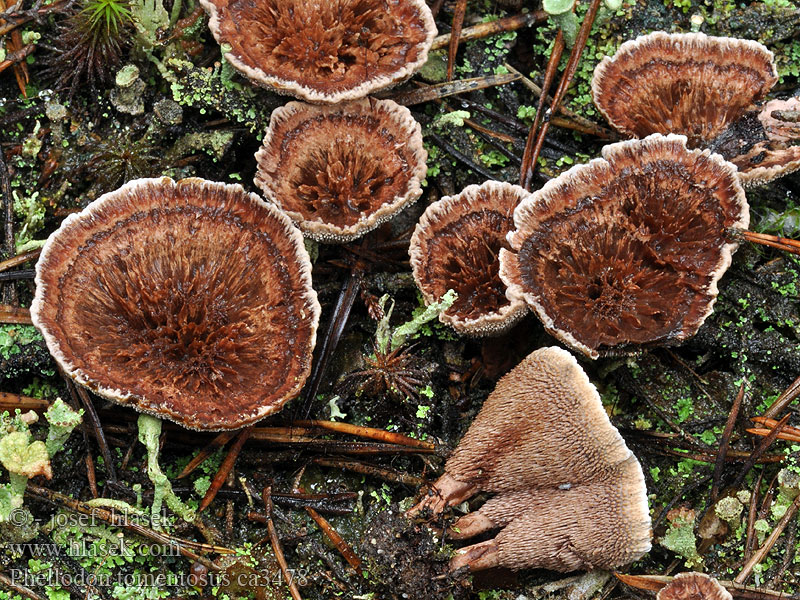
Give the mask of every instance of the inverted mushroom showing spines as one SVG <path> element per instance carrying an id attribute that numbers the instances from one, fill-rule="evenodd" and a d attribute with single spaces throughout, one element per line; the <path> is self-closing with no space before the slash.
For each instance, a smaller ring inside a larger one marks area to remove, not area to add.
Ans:
<path id="1" fill-rule="evenodd" d="M 662 588 L 656 596 L 656 600 L 732 600 L 732 595 L 714 578 L 706 574 L 693 572 L 687 572 L 676 575 L 669 584 Z"/>
<path id="2" fill-rule="evenodd" d="M 594 359 L 603 354 L 629 353 L 648 346 L 677 343 L 693 335 L 711 312 L 717 295 L 717 282 L 726 270 L 738 245 L 734 233 L 749 226 L 749 209 L 734 167 L 710 151 L 688 150 L 683 136 L 653 134 L 647 138 L 610 145 L 603 148 L 603 157 L 573 168 L 550 182 L 518 206 L 514 214 L 515 230 L 509 236 L 511 250 L 500 251 L 500 275 L 512 294 L 522 295 L 552 335 Z"/>
<path id="3" fill-rule="evenodd" d="M 519 186 L 493 181 L 488 181 L 481 185 L 470 185 L 457 195 L 443 198 L 431 204 L 425 211 L 412 236 L 409 251 L 414 278 L 427 304 L 438 301 L 449 289 L 459 294 L 454 304 L 440 315 L 440 320 L 460 332 L 476 335 L 498 334 L 512 326 L 528 311 L 521 297 L 509 299 L 506 294 L 506 287 L 499 277 L 499 250 L 507 246 L 506 234 L 513 226 L 513 210 L 529 193 Z"/>
<path id="4" fill-rule="evenodd" d="M 135 180 L 93 202 L 81 213 L 68 217 L 46 243 L 37 266 L 37 290 L 31 309 L 33 321 L 43 334 L 53 356 L 72 379 L 105 397 L 198 430 L 238 429 L 276 411 L 299 392 L 309 372 L 320 310 L 311 282 L 309 258 L 300 233 L 278 209 L 239 187 L 190 178 L 177 182 L 164 178 Z"/>
<path id="5" fill-rule="evenodd" d="M 328 107 L 292 102 L 274 111 L 262 146 L 256 155 L 258 169 L 255 181 L 268 198 L 284 210 L 308 236 L 323 242 L 346 242 L 364 235 L 415 201 L 422 193 L 421 182 L 426 173 L 427 153 L 423 146 L 421 129 L 408 109 L 388 100 L 365 99 Z"/>
<path id="6" fill-rule="evenodd" d="M 563 571 L 598 567 L 613 568 L 639 558 L 650 549 L 650 520 L 642 468 L 606 415 L 598 393 L 572 355 L 563 349 L 553 347 L 536 350 L 501 379 L 445 466 L 445 474 L 435 483 L 433 491 L 411 513 L 427 508 L 437 513 L 466 499 L 480 491 L 496 493 L 479 510 L 457 520 L 449 532 L 450 538 L 465 539 L 490 531 L 501 530 L 494 538 L 459 550 L 450 565 L 454 569 L 466 566 L 474 571 L 499 566 L 515 569 L 540 567 Z"/>
<path id="7" fill-rule="evenodd" d="M 288 93 L 315 103 L 335 103 L 359 98 L 408 78 L 425 63 L 436 29 L 431 12 L 423 0 L 200 0 L 210 17 L 209 26 L 218 43 L 227 47 L 225 56 L 228 61 L 253 81 L 282 93 Z"/>
<path id="8" fill-rule="evenodd" d="M 756 101 L 762 99 L 778 80 L 772 53 L 759 42 L 731 38 L 711 37 L 702 33 L 676 34 L 655 32 L 624 43 L 613 57 L 607 57 L 596 67 L 592 84 L 592 94 L 595 103 L 612 126 L 629 135 L 641 138 L 653 133 L 673 133 L 687 135 L 691 147 L 703 146 L 725 130 L 727 126 L 736 120 Z"/>

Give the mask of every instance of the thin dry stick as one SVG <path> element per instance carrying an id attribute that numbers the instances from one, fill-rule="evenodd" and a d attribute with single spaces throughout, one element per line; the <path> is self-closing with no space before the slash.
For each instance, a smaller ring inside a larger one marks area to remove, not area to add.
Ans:
<path id="1" fill-rule="evenodd" d="M 598 10 L 602 0 L 592 0 L 588 10 L 584 18 L 575 43 L 573 47 L 566 67 L 549 109 L 549 114 L 552 115 L 556 113 L 576 72 L 583 51 L 585 47 Z M 529 171 L 526 171 L 527 182 L 524 187 L 529 190 L 532 177 L 532 170 L 536 168 L 536 163 L 549 128 L 550 121 L 545 119 L 538 132 L 536 141 L 533 147 L 532 157 L 528 164 Z"/>
<path id="2" fill-rule="evenodd" d="M 540 91 L 539 102 L 534 120 L 527 138 L 520 171 L 520 185 L 529 191 L 533 175 L 534 147 L 537 132 L 543 119 L 545 102 L 553 82 L 562 53 L 565 46 L 562 32 L 559 28 L 546 69 L 543 85 Z"/>
<path id="3" fill-rule="evenodd" d="M 38 413 L 43 413 L 51 406 L 49 401 L 12 393 L 4 392 L 0 392 L 0 411 L 8 410 L 12 415 L 16 409 L 25 412 L 32 410 Z"/>
<path id="4" fill-rule="evenodd" d="M 24 324 L 28 325 L 33 324 L 29 309 L 4 304 L 0 304 L 0 323 L 13 324 Z"/>
<path id="5" fill-rule="evenodd" d="M 491 75 L 447 82 L 431 85 L 419 84 L 418 88 L 407 91 L 403 91 L 391 94 L 379 94 L 378 97 L 391 99 L 397 103 L 405 106 L 409 106 L 439 99 L 450 96 L 507 84 L 521 79 L 518 73 L 507 73 L 505 74 Z"/>
<path id="6" fill-rule="evenodd" d="M 762 417 L 775 419 L 800 393 L 800 377 L 798 377 L 787 389 L 782 392 L 780 396 L 776 399 L 764 413 Z"/>
<path id="7" fill-rule="evenodd" d="M 215 498 L 217 493 L 222 486 L 231 471 L 240 452 L 244 444 L 252 432 L 253 427 L 247 427 L 239 432 L 237 437 L 220 466 L 198 508 L 198 512 L 205 510 Z"/>
<path id="8" fill-rule="evenodd" d="M 764 560 L 789 522 L 794 516 L 800 506 L 800 495 L 798 495 L 777 524 L 774 529 L 764 543 L 753 555 L 747 562 L 740 573 L 734 580 L 735 583 L 742 584 L 748 579 L 754 567 Z"/>
<path id="9" fill-rule="evenodd" d="M 451 37 L 449 41 L 448 55 L 447 76 L 448 81 L 452 80 L 458 46 L 459 44 L 461 31 L 466 10 L 467 0 L 457 0 L 456 6 L 454 11 L 451 29 Z"/>
<path id="10" fill-rule="evenodd" d="M 493 35 L 517 30 L 541 22 L 546 21 L 548 16 L 545 11 L 531 11 L 533 12 L 524 13 L 503 18 L 462 29 L 458 38 L 458 43 L 486 37 Z M 432 43 L 431 50 L 435 50 L 447 47 L 451 44 L 451 33 L 446 33 L 436 37 Z"/>
<path id="11" fill-rule="evenodd" d="M 182 539 L 158 532 L 137 522 L 130 522 L 122 515 L 104 508 L 95 507 L 69 497 L 63 494 L 36 485 L 29 482 L 26 489 L 25 493 L 37 499 L 44 500 L 77 513 L 91 516 L 108 525 L 121 528 L 160 544 L 168 546 L 177 550 L 184 556 L 192 560 L 199 562 L 211 570 L 218 571 L 222 568 L 204 556 L 199 555 L 188 548 L 195 548 L 202 551 L 223 554 L 235 554 L 233 550 L 223 547 L 209 545 Z"/>
<path id="12" fill-rule="evenodd" d="M 710 499 L 712 505 L 718 498 L 722 473 L 725 464 L 725 460 L 729 446 L 730 438 L 732 434 L 744 396 L 745 389 L 743 381 L 735 398 L 728 417 L 725 428 L 722 435 L 713 473 L 713 481 Z"/>
<path id="13" fill-rule="evenodd" d="M 306 507 L 306 511 L 322 530 L 345 559 L 354 569 L 360 576 L 362 573 L 361 566 L 362 562 L 342 536 L 335 530 L 325 518 L 312 508 Z M 293 491 L 300 493 L 304 492 L 303 488 L 296 486 Z"/>
<path id="14" fill-rule="evenodd" d="M 0 573 L 0 585 L 1 585 L 15 592 L 32 600 L 44 600 L 46 599 L 32 590 L 16 582 L 3 573 Z"/>
<path id="15" fill-rule="evenodd" d="M 787 252 L 800 255 L 800 241 L 773 235 L 753 232 L 751 231 L 742 231 L 741 234 L 745 240 L 758 244 L 786 251 Z"/>
<path id="16" fill-rule="evenodd" d="M 14 225 L 14 219 L 13 204 L 7 168 L 2 150 L 0 147 L 0 196 L 3 199 L 5 224 L 4 231 L 5 238 L 4 243 L 4 249 L 7 256 L 13 256 L 15 252 Z M 15 284 L 10 284 L 4 294 L 5 298 L 8 303 L 16 305 L 18 301 Z"/>
<path id="17" fill-rule="evenodd" d="M 17 255 L 3 261 L 0 261 L 0 272 L 2 272 L 20 265 L 37 258 L 41 252 L 41 248 L 21 254 Z"/>
<path id="18" fill-rule="evenodd" d="M 741 485 L 744 480 L 745 476 L 777 438 L 781 431 L 786 425 L 791 415 L 787 414 L 784 418 L 779 421 L 769 435 L 763 438 L 748 458 L 734 482 L 733 485 L 736 488 Z"/>
<path id="19" fill-rule="evenodd" d="M 190 461 L 177 477 L 178 480 L 190 474 L 212 454 L 216 450 L 220 448 L 229 442 L 236 435 L 236 431 L 227 431 L 219 434 Z"/>
<path id="20" fill-rule="evenodd" d="M 353 425 L 341 422 L 318 420 L 302 420 L 300 421 L 295 421 L 291 424 L 302 427 L 316 427 L 330 431 L 349 434 L 359 437 L 390 443 L 432 451 L 436 450 L 436 445 L 430 442 L 409 437 L 405 435 L 374 428 Z"/>
<path id="21" fill-rule="evenodd" d="M 756 521 L 759 492 L 763 477 L 763 469 L 759 474 L 752 491 L 748 512 L 748 516 L 745 545 L 743 554 L 745 561 L 751 556 L 753 545 L 755 541 L 755 531 L 754 527 Z"/>
<path id="22" fill-rule="evenodd" d="M 75 384 L 69 379 L 65 377 L 68 387 L 76 391 L 88 416 L 105 463 L 105 467 L 109 482 L 113 483 L 117 482 L 116 472 L 110 450 L 106 440 L 104 432 L 95 408 L 87 392 L 82 386 Z"/>
<path id="23" fill-rule="evenodd" d="M 316 458 L 312 461 L 317 465 L 345 469 L 366 475 L 372 476 L 392 482 L 405 484 L 416 488 L 426 482 L 423 478 L 412 475 L 408 473 L 355 461 L 341 459 L 325 458 Z"/>
<path id="24" fill-rule="evenodd" d="M 272 517 L 272 510 L 271 489 L 269 486 L 264 488 L 263 493 L 263 498 L 267 519 L 266 525 L 273 551 L 291 595 L 294 600 L 302 600 L 299 590 L 288 567 Z"/>

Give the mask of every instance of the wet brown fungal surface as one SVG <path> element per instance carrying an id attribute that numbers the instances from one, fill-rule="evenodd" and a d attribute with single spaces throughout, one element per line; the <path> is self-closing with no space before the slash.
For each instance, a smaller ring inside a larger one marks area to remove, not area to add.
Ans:
<path id="1" fill-rule="evenodd" d="M 310 282 L 310 263 L 300 234 L 285 216 L 239 186 L 188 179 L 177 182 L 166 178 L 135 180 L 95 201 L 79 214 L 69 217 L 47 242 L 37 266 L 37 291 L 32 308 L 32 319 L 43 334 L 54 357 L 72 378 L 103 396 L 196 429 L 237 429 L 277 410 L 298 393 L 308 375 L 320 308 Z"/>
<path id="2" fill-rule="evenodd" d="M 433 492 L 411 511 L 413 515 L 429 508 L 435 515 L 481 491 L 497 493 L 478 510 L 457 520 L 448 535 L 453 539 L 466 539 L 488 531 L 502 529 L 493 539 L 460 549 L 451 563 L 451 568 L 469 567 L 472 571 L 501 566 L 513 569 L 546 568 L 559 571 L 618 567 L 643 555 L 650 549 L 650 520 L 642 468 L 606 415 L 597 392 L 571 353 L 553 346 L 535 351 L 501 379 L 447 463 L 444 475 L 435 483 Z"/>
<path id="3" fill-rule="evenodd" d="M 422 0 L 200 0 L 210 17 L 209 27 L 219 43 L 231 47 L 225 56 L 235 67 L 256 82 L 313 102 L 332 103 L 358 98 L 407 78 L 426 61 L 436 30 L 430 10 Z"/>
<path id="4" fill-rule="evenodd" d="M 407 109 L 389 100 L 368 99 L 327 107 L 292 102 L 274 111 L 262 147 L 256 155 L 258 170 L 255 181 L 269 199 L 282 208 L 310 238 L 327 242 L 345 242 L 356 238 L 373 229 L 416 200 L 421 194 L 421 181 L 426 172 L 427 153 L 423 146 L 420 127 Z"/>
<path id="5" fill-rule="evenodd" d="M 707 151 L 686 150 L 684 137 L 655 135 L 642 139 L 605 146 L 602 158 L 574 167 L 521 203 L 514 216 L 516 230 L 509 237 L 511 249 L 501 251 L 500 275 L 512 294 L 521 294 L 553 335 L 590 357 L 633 351 L 645 347 L 679 342 L 694 334 L 711 311 L 717 294 L 717 282 L 729 265 L 737 244 L 732 237 L 731 229 L 746 229 L 750 221 L 747 202 L 733 166 Z"/>
<path id="6" fill-rule="evenodd" d="M 687 572 L 676 575 L 671 582 L 661 589 L 657 595 L 657 600 L 732 600 L 732 595 L 712 577 L 703 573 Z"/>
<path id="7" fill-rule="evenodd" d="M 738 118 L 756 101 L 762 99 L 778 80 L 772 53 L 759 43 L 749 40 L 708 36 L 702 33 L 676 34 L 655 32 L 624 43 L 613 57 L 607 57 L 596 67 L 592 85 L 593 100 L 612 126 L 629 135 L 642 138 L 652 133 L 674 133 L 686 135 L 690 147 L 704 146 Z"/>
<path id="8" fill-rule="evenodd" d="M 520 186 L 494 181 L 488 181 L 481 185 L 471 185 L 455 196 L 442 198 L 428 207 L 413 234 L 409 251 L 414 278 L 427 304 L 437 301 L 451 288 L 459 295 L 454 304 L 440 315 L 440 319 L 460 332 L 481 335 L 499 333 L 507 329 L 528 311 L 521 297 L 509 299 L 506 294 L 506 286 L 499 278 L 499 249 L 509 247 L 506 236 L 513 227 L 513 211 L 522 199 L 530 195 Z"/>

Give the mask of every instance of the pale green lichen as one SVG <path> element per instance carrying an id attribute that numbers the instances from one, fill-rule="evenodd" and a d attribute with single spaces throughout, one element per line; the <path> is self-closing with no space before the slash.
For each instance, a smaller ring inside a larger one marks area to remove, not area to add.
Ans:
<path id="1" fill-rule="evenodd" d="M 741 515 L 744 509 L 743 504 L 735 497 L 724 497 L 718 501 L 715 507 L 715 514 L 729 525 L 731 531 L 736 531 L 739 527 L 741 523 Z"/>
<path id="2" fill-rule="evenodd" d="M 195 511 L 184 504 L 173 491 L 170 481 L 162 471 L 158 462 L 159 439 L 162 425 L 161 420 L 150 415 L 142 414 L 138 420 L 138 440 L 147 448 L 147 468 L 148 476 L 154 486 L 153 502 L 151 508 L 151 513 L 154 523 L 161 523 L 161 512 L 162 502 L 166 502 L 169 509 L 186 521 L 193 522 L 196 516 Z"/>
<path id="3" fill-rule="evenodd" d="M 76 411 L 59 398 L 54 402 L 45 413 L 45 417 L 49 425 L 48 431 L 45 443 L 49 456 L 52 457 L 61 449 L 72 432 L 82 421 L 83 409 Z"/>
<path id="4" fill-rule="evenodd" d="M 399 326 L 392 333 L 389 323 L 394 306 L 393 300 L 387 309 L 387 305 L 390 296 L 385 295 L 378 301 L 384 316 L 378 323 L 376 330 L 376 339 L 378 351 L 385 354 L 396 349 L 405 344 L 410 337 L 414 335 L 426 324 L 436 318 L 442 312 L 448 309 L 457 300 L 457 295 L 454 290 L 448 290 L 439 301 L 431 304 L 409 321 Z"/>

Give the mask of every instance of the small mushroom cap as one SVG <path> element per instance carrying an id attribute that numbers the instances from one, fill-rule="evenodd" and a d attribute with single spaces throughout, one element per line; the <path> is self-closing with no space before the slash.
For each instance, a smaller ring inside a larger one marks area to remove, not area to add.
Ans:
<path id="1" fill-rule="evenodd" d="M 675 576 L 672 581 L 659 591 L 655 600 L 732 600 L 732 595 L 712 577 L 705 574 L 693 572 L 685 572 Z"/>
<path id="2" fill-rule="evenodd" d="M 43 334 L 50 352 L 69 376 L 102 396 L 194 429 L 216 430 L 240 428 L 274 412 L 299 392 L 309 372 L 320 308 L 311 284 L 310 263 L 301 234 L 284 214 L 240 186 L 214 183 L 194 178 L 176 182 L 165 178 L 135 180 L 95 201 L 79 214 L 69 216 L 48 240 L 37 263 L 36 294 L 31 307 L 32 320 Z"/>
<path id="3" fill-rule="evenodd" d="M 427 304 L 435 303 L 451 288 L 459 295 L 454 304 L 440 315 L 440 320 L 460 332 L 475 335 L 499 334 L 511 327 L 528 311 L 522 297 L 508 298 L 505 283 L 500 280 L 498 255 L 501 248 L 508 247 L 506 236 L 513 226 L 513 211 L 520 201 L 530 193 L 515 184 L 488 181 L 481 185 L 470 185 L 457 195 L 443 198 L 431 204 L 425 211 L 412 236 L 409 251 L 412 272 Z"/>
<path id="4" fill-rule="evenodd" d="M 728 159 L 738 167 L 740 180 L 745 187 L 752 187 L 765 184 L 775 179 L 796 171 L 800 169 L 800 145 L 789 145 L 800 141 L 800 122 L 777 119 L 774 115 L 783 112 L 797 113 L 800 109 L 800 98 L 795 97 L 785 100 L 772 100 L 762 105 L 757 114 L 758 121 L 763 128 L 766 139 L 756 144 L 745 154 Z"/>
<path id="5" fill-rule="evenodd" d="M 408 109 L 390 100 L 365 99 L 333 106 L 316 106 L 293 101 L 273 112 L 263 145 L 256 155 L 258 166 L 255 182 L 268 198 L 284 210 L 307 236 L 322 242 L 346 242 L 364 235 L 415 201 L 422 194 L 421 181 L 426 173 L 427 153 L 423 146 L 421 128 Z"/>
<path id="6" fill-rule="evenodd" d="M 199 0 L 210 17 L 209 26 L 218 43 L 229 48 L 224 55 L 227 60 L 250 79 L 280 93 L 287 93 L 315 103 L 335 103 L 360 98 L 408 78 L 426 62 L 428 51 L 437 32 L 431 12 L 423 0 Z"/>
<path id="7" fill-rule="evenodd" d="M 474 491 L 507 492 L 535 487 L 553 487 L 583 484 L 606 479 L 609 471 L 631 456 L 631 452 L 605 412 L 598 393 L 573 355 L 559 347 L 546 347 L 533 352 L 501 379 L 446 464 L 445 472 L 455 480 L 469 483 Z"/>
<path id="8" fill-rule="evenodd" d="M 593 101 L 614 128 L 629 135 L 642 138 L 652 133 L 674 133 L 687 135 L 691 147 L 700 146 L 714 138 L 756 101 L 763 98 L 778 80 L 772 52 L 755 41 L 709 36 L 701 33 L 673 34 L 655 32 L 624 43 L 613 57 L 605 57 L 595 69 L 592 85 Z"/>
<path id="9" fill-rule="evenodd" d="M 609 145 L 603 149 L 603 157 L 570 169 L 519 204 L 514 215 L 515 231 L 509 234 L 510 250 L 500 250 L 500 277 L 508 285 L 510 296 L 522 295 L 553 336 L 590 357 L 631 352 L 647 346 L 677 343 L 693 335 L 711 312 L 718 292 L 716 283 L 724 273 L 738 244 L 730 238 L 730 229 L 746 229 L 749 224 L 749 208 L 734 166 L 708 151 L 687 150 L 684 136 L 654 134 L 648 138 Z"/>

